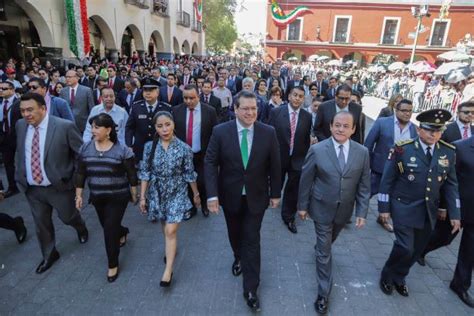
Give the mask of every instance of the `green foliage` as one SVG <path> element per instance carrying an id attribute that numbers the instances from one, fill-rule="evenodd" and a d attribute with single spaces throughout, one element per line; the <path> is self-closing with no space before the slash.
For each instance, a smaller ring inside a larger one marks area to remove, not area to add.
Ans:
<path id="1" fill-rule="evenodd" d="M 234 17 L 235 10 L 237 6 L 237 0 L 203 0 L 203 24 L 205 28 L 206 36 L 206 45 L 209 51 L 209 52 L 219 54 L 230 51 L 232 48 L 234 43 L 237 39 L 237 32 Z"/>

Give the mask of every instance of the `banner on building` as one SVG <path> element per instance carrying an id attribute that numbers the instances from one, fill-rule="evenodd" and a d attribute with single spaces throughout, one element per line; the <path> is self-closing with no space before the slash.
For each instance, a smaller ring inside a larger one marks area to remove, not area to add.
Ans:
<path id="1" fill-rule="evenodd" d="M 299 17 L 305 14 L 305 13 L 309 13 L 311 12 L 309 8 L 305 6 L 299 6 L 292 10 L 289 14 L 285 14 L 281 7 L 276 0 L 272 0 L 271 5 L 272 18 L 275 24 L 278 26 L 282 27 L 287 25 L 291 23 L 297 19 Z"/>
<path id="2" fill-rule="evenodd" d="M 196 0 L 194 1 L 194 5 L 195 11 L 196 19 L 198 22 L 202 22 L 203 2 L 203 0 Z"/>
<path id="3" fill-rule="evenodd" d="M 87 0 L 65 0 L 65 5 L 68 28 L 69 46 L 71 50 L 78 58 L 82 60 L 89 54 L 90 50 L 90 39 L 88 27 Z"/>

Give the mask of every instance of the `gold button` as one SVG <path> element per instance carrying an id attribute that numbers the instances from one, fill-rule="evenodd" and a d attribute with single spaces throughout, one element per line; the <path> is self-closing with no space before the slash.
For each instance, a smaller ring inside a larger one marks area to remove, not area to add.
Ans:
<path id="1" fill-rule="evenodd" d="M 429 197 L 425 197 L 425 200 L 428 201 L 429 199 Z"/>

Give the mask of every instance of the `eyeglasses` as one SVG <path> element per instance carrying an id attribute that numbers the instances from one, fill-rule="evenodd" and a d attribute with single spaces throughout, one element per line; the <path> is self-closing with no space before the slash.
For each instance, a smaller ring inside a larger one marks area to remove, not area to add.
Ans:
<path id="1" fill-rule="evenodd" d="M 28 89 L 30 90 L 34 90 L 38 89 L 39 86 L 33 85 L 28 85 Z"/>
<path id="2" fill-rule="evenodd" d="M 474 111 L 471 111 L 468 110 L 464 111 L 460 111 L 460 113 L 462 113 L 466 115 L 470 115 L 468 114 L 474 115 Z"/>

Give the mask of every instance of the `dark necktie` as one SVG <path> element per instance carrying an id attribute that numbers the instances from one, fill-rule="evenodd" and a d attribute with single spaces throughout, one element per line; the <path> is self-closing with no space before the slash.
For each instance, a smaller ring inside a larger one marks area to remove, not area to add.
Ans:
<path id="1" fill-rule="evenodd" d="M 75 101 L 75 89 L 73 88 L 72 87 L 71 92 L 70 101 L 71 105 L 74 105 Z"/>
<path id="2" fill-rule="evenodd" d="M 209 95 L 206 95 L 205 98 L 205 103 L 209 104 Z"/>
<path id="3" fill-rule="evenodd" d="M 426 150 L 426 156 L 429 162 L 431 162 L 432 158 L 431 148 L 429 145 Z"/>
<path id="4" fill-rule="evenodd" d="M 346 163 L 345 160 L 344 147 L 342 144 L 340 145 L 339 146 L 339 150 L 338 159 L 339 165 L 341 169 L 341 171 L 343 171 Z"/>
<path id="5" fill-rule="evenodd" d="M 194 109 L 189 109 L 189 113 L 188 126 L 187 132 L 186 143 L 191 147 L 192 147 L 193 139 L 193 129 L 194 113 Z"/>
<path id="6" fill-rule="evenodd" d="M 148 108 L 149 115 L 150 114 L 154 113 L 153 112 L 153 106 L 149 105 Z"/>
<path id="7" fill-rule="evenodd" d="M 7 135 L 9 133 L 9 129 L 8 114 L 8 100 L 5 100 L 4 102 L 3 111 L 3 115 L 4 131 Z"/>

